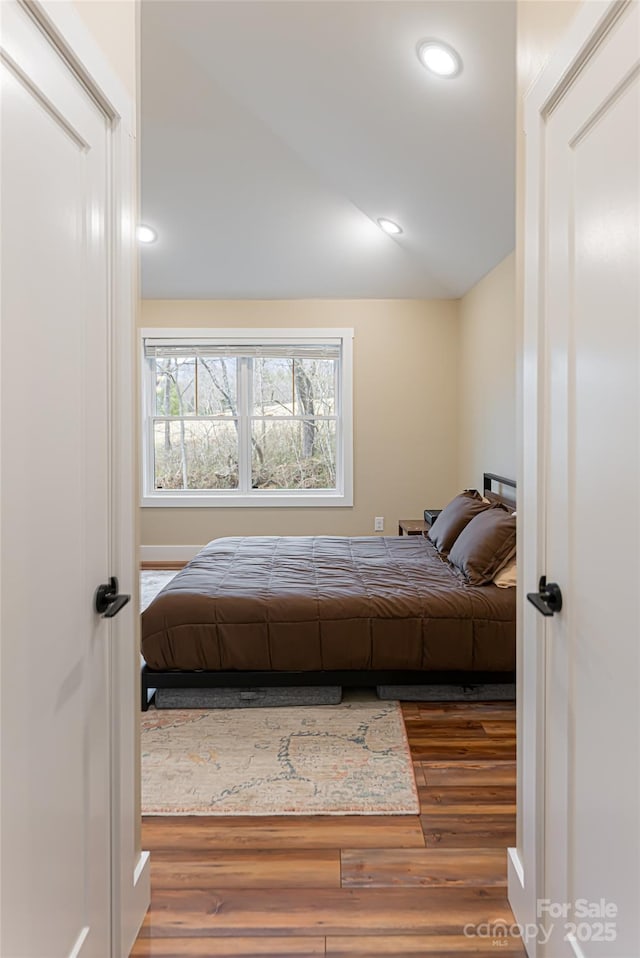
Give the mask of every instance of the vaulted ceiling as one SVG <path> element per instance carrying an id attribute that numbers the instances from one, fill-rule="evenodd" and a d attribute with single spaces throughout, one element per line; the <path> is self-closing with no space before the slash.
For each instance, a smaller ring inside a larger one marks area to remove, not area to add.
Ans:
<path id="1" fill-rule="evenodd" d="M 206 2 L 144 0 L 142 7 L 142 221 L 158 231 L 158 241 L 142 250 L 143 296 L 157 298 L 409 298 L 458 297 L 514 248 L 515 6 L 510 0 L 447 0 L 440 2 L 389 0 L 307 0 Z M 416 56 L 417 43 L 426 37 L 444 40 L 458 51 L 465 66 L 456 79 L 441 79 L 427 72 Z M 386 216 L 404 229 L 396 238 L 383 233 L 375 221 Z"/>

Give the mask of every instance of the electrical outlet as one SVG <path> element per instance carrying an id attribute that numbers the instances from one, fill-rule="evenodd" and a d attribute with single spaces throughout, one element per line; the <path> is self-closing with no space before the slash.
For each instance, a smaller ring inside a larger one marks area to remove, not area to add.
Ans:
<path id="1" fill-rule="evenodd" d="M 384 517 L 379 516 L 374 518 L 374 531 L 384 531 Z"/>

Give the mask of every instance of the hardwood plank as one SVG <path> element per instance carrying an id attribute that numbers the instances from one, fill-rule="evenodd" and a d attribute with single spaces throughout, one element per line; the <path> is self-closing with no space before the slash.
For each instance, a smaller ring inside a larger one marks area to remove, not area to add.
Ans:
<path id="1" fill-rule="evenodd" d="M 367 847 L 422 847 L 424 843 L 418 816 L 292 816 L 250 817 L 159 816 L 143 818 L 142 835 L 142 847 L 153 852 L 163 849 L 179 848 L 188 851 L 243 848 L 251 849 L 314 848 Z"/>
<path id="2" fill-rule="evenodd" d="M 451 958 L 457 956 L 501 955 L 510 958 L 527 958 L 520 939 L 502 938 L 498 939 L 459 935 L 400 935 L 392 936 L 328 936 L 326 940 L 326 958 L 424 958 Z"/>
<path id="3" fill-rule="evenodd" d="M 516 708 L 515 702 L 502 700 L 472 701 L 451 702 L 417 702 L 420 713 L 446 714 L 453 717 L 465 713 L 472 713 L 475 717 L 487 712 L 500 711 L 511 713 L 515 718 Z"/>
<path id="4" fill-rule="evenodd" d="M 268 935 L 341 934 L 360 933 L 364 927 L 371 933 L 384 932 L 391 934 L 459 934 L 465 925 L 501 921 L 511 924 L 513 919 L 503 888 L 463 888 L 452 891 L 445 888 L 345 888 L 341 889 L 303 889 L 267 890 L 221 889 L 209 891 L 180 890 L 152 892 L 151 905 L 141 931 L 141 937 L 196 937 Z"/>
<path id="5" fill-rule="evenodd" d="M 410 702 L 401 702 L 401 708 L 404 718 L 419 714 L 419 707 L 418 703 Z"/>
<path id="6" fill-rule="evenodd" d="M 426 847 L 504 848 L 516 844 L 516 824 L 514 815 L 479 815 L 464 816 L 426 815 L 421 817 Z"/>
<path id="7" fill-rule="evenodd" d="M 449 759 L 470 760 L 476 760 L 496 759 L 515 760 L 516 756 L 515 740 L 491 740 L 487 737 L 481 740 L 474 741 L 470 739 L 463 741 L 455 742 L 447 741 L 445 734 L 441 740 L 432 739 L 427 742 L 411 742 L 411 754 L 414 761 L 419 760 L 424 762 Z"/>
<path id="8" fill-rule="evenodd" d="M 474 886 L 505 887 L 507 878 L 507 860 L 505 850 L 500 848 L 492 849 L 427 848 L 421 849 L 341 850 L 341 871 L 343 887 L 392 887 L 396 886 L 465 887 Z"/>
<path id="9" fill-rule="evenodd" d="M 411 721 L 417 717 L 421 720 L 428 720 L 437 724 L 443 722 L 449 722 L 453 724 L 459 724 L 465 722 L 480 722 L 492 720 L 497 720 L 505 722 L 513 721 L 515 724 L 516 716 L 515 707 L 511 707 L 508 703 L 482 703 L 482 707 L 480 702 L 472 709 L 454 711 L 449 708 L 437 710 L 427 708 L 424 704 L 419 705 L 418 712 L 410 716 Z"/>
<path id="10" fill-rule="evenodd" d="M 422 767 L 421 762 L 413 762 L 413 768 L 415 780 L 418 787 L 423 787 L 427 785 L 426 781 Z"/>
<path id="11" fill-rule="evenodd" d="M 179 560 L 146 560 L 140 562 L 140 570 L 181 570 L 188 562 Z"/>
<path id="12" fill-rule="evenodd" d="M 477 813 L 490 814 L 516 814 L 516 786 L 484 786 L 477 787 L 431 787 L 419 787 L 420 810 L 422 815 L 446 814 L 472 815 Z"/>
<path id="13" fill-rule="evenodd" d="M 511 720 L 486 719 L 483 717 L 481 721 L 482 726 L 490 737 L 515 737 L 516 731 L 515 722 Z"/>
<path id="14" fill-rule="evenodd" d="M 260 956 L 273 956 L 273 958 L 317 958 L 325 955 L 325 936 L 304 937 L 286 937 L 164 938 L 139 938 L 134 946 L 130 958 L 260 958 Z"/>
<path id="15" fill-rule="evenodd" d="M 212 852 L 187 852 L 177 849 L 173 851 L 153 853 L 151 860 L 151 882 L 154 890 L 165 890 L 177 887 L 188 889 L 205 889 L 213 887 L 272 888 L 300 888 L 341 887 L 339 850 L 311 849 L 216 850 Z"/>
<path id="16" fill-rule="evenodd" d="M 484 716 L 469 718 L 468 713 L 456 717 L 446 713 L 430 715 L 432 714 L 417 713 L 412 715 L 403 715 L 406 727 L 412 735 L 421 729 L 436 729 L 442 732 L 442 726 L 446 724 L 447 728 L 459 730 L 480 730 L 484 724 Z M 504 720 L 504 713 L 499 717 Z M 492 716 L 496 713 L 488 713 Z"/>
<path id="17" fill-rule="evenodd" d="M 486 785 L 507 786 L 516 786 L 516 762 L 511 760 L 471 760 L 469 761 L 449 761 L 431 762 L 421 761 L 413 764 L 420 767 L 427 786 L 482 786 Z"/>
<path id="18" fill-rule="evenodd" d="M 445 721 L 456 724 L 465 721 L 479 722 L 497 720 L 505 722 L 516 721 L 516 714 L 515 703 L 512 707 L 509 703 L 488 703 L 477 703 L 474 707 L 456 711 L 446 707 L 440 710 L 431 709 L 423 704 L 419 705 L 418 715 L 421 720 L 427 720 L 437 723 Z"/>
<path id="19" fill-rule="evenodd" d="M 451 723 L 443 724 L 436 724 L 422 721 L 412 723 L 410 727 L 410 736 L 411 748 L 422 743 L 434 742 L 439 743 L 443 742 L 456 743 L 469 741 L 473 743 L 486 741 L 488 737 L 481 723 L 475 723 L 466 722 L 462 724 Z"/>

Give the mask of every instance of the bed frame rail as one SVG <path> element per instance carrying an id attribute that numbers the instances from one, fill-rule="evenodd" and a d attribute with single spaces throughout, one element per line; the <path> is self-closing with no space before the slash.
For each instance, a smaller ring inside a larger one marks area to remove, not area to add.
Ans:
<path id="1" fill-rule="evenodd" d="M 380 685 L 455 685 L 469 688 L 486 684 L 514 684 L 516 676 L 515 671 L 501 672 L 479 671 L 446 671 L 378 670 L 308 671 L 232 671 L 228 672 L 210 671 L 156 671 L 144 665 L 141 672 L 142 692 L 142 710 L 147 711 L 157 688 L 231 688 L 313 686 L 370 687 Z"/>

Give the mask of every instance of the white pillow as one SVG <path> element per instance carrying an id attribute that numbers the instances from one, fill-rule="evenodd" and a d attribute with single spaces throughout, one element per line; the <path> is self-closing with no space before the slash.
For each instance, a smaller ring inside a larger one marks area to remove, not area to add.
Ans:
<path id="1" fill-rule="evenodd" d="M 498 572 L 493 581 L 495 585 L 501 588 L 506 588 L 515 587 L 517 582 L 516 557 L 512 558 L 514 559 L 509 560 L 505 566 Z"/>

